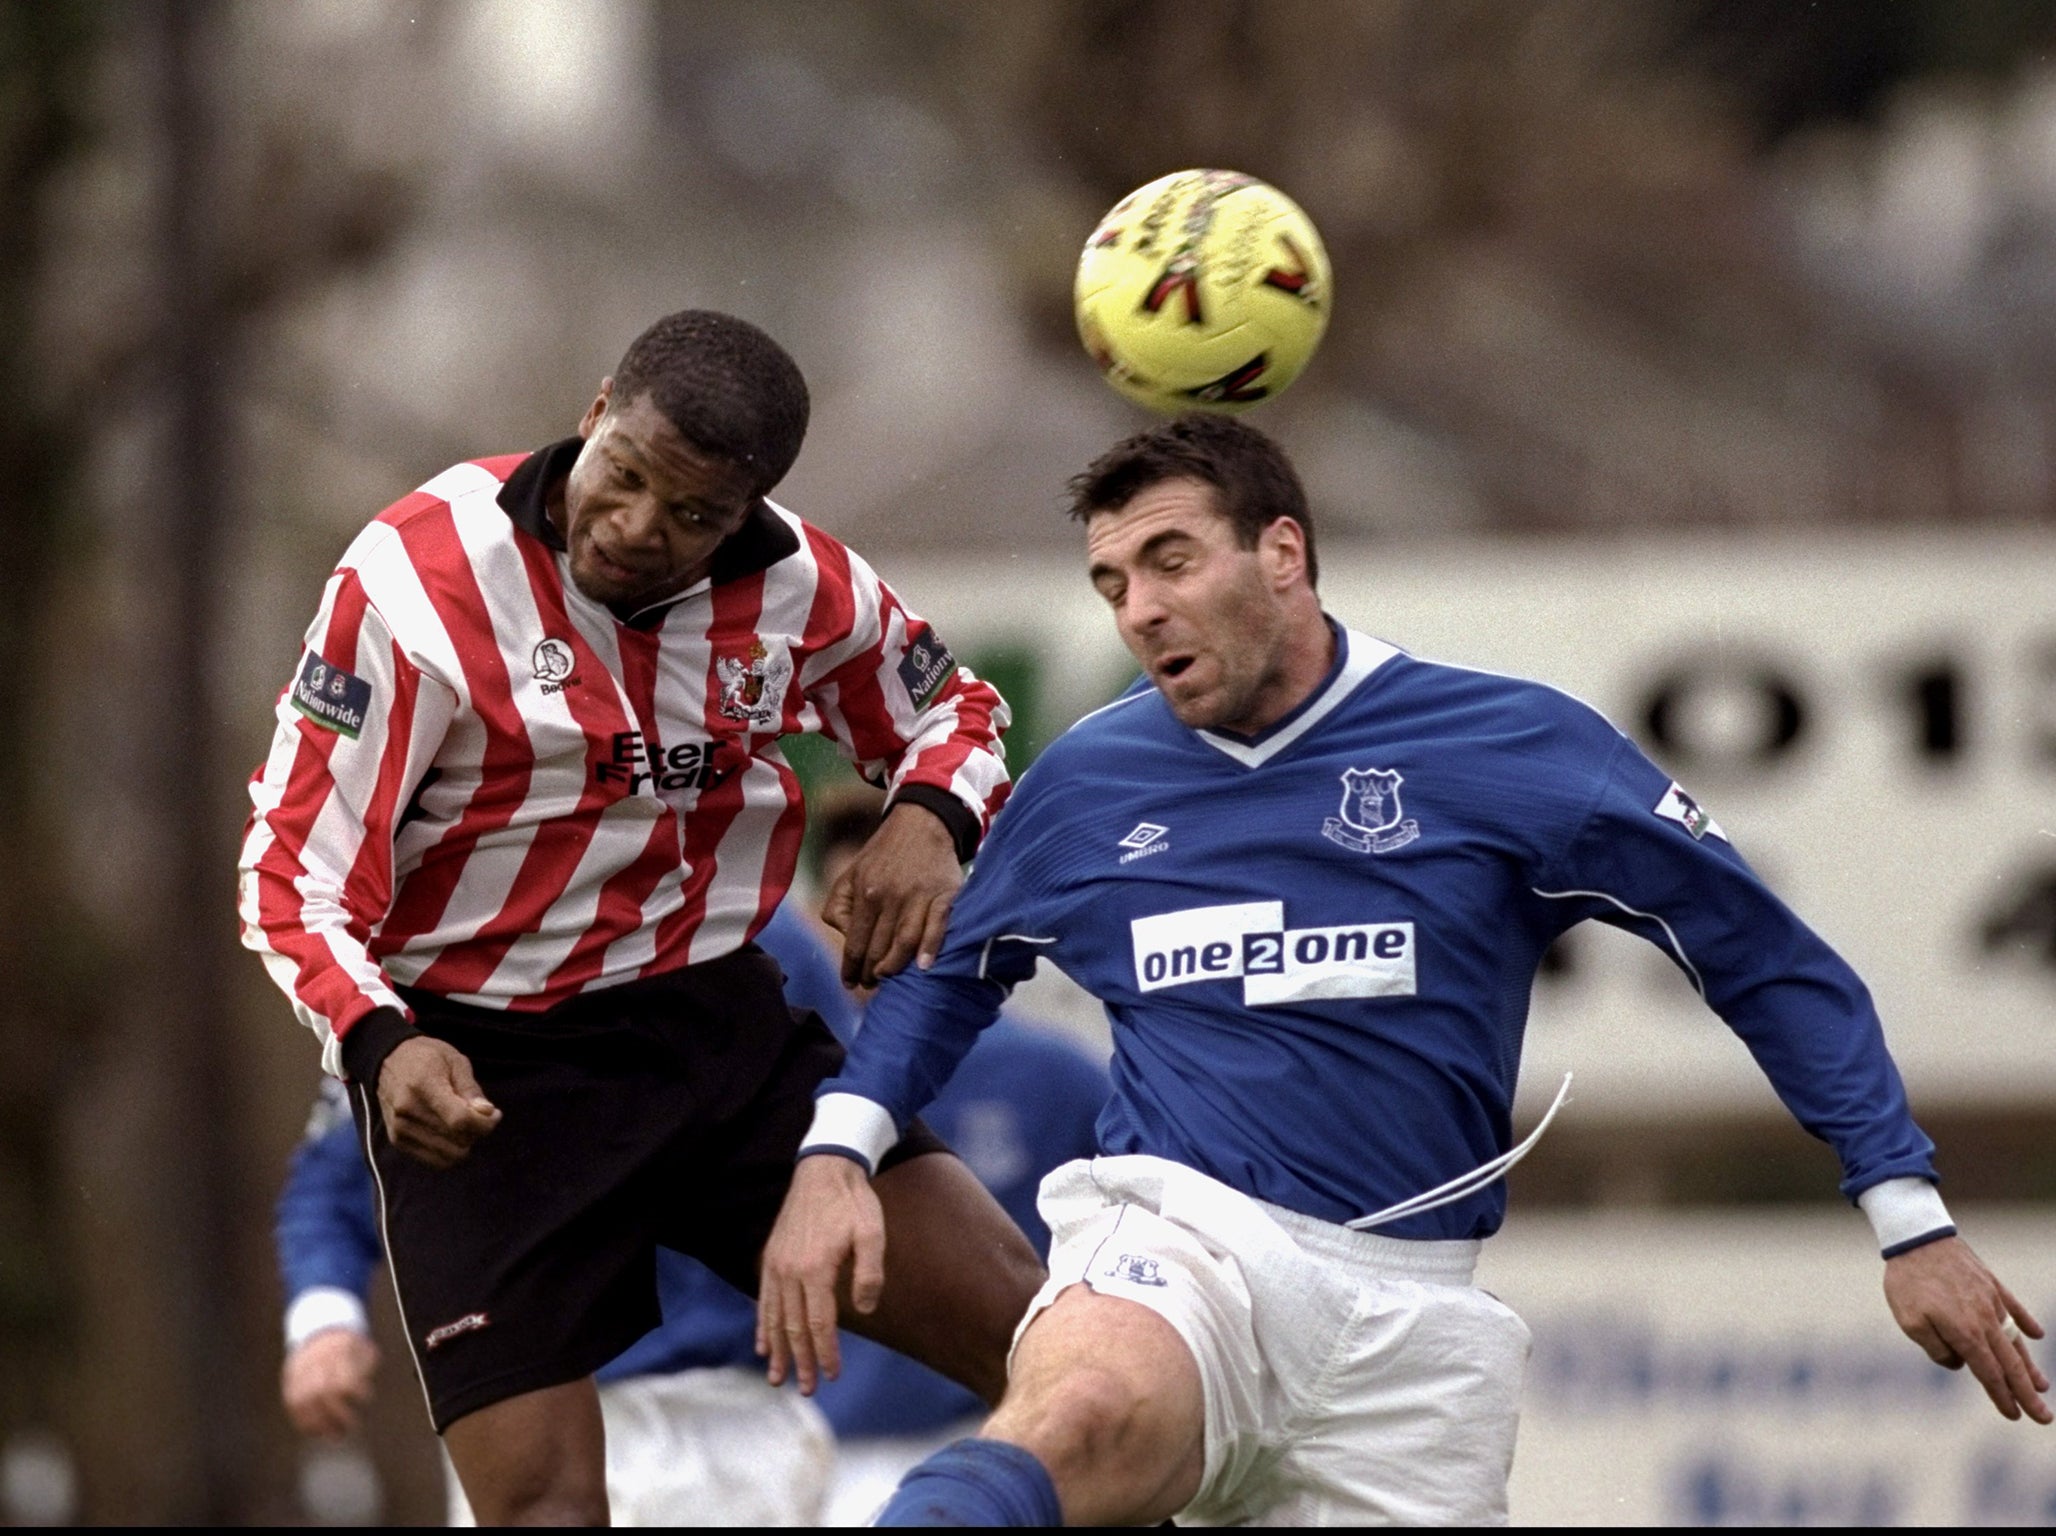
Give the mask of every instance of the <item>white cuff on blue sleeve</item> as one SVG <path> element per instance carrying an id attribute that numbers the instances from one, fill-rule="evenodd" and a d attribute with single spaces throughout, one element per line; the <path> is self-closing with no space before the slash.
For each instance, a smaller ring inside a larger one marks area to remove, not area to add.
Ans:
<path id="1" fill-rule="evenodd" d="M 368 1335 L 370 1330 L 365 1306 L 361 1298 L 346 1289 L 330 1286 L 315 1286 L 303 1291 L 293 1298 L 285 1313 L 285 1344 L 289 1353 L 318 1333 L 337 1328 Z"/>
<path id="2" fill-rule="evenodd" d="M 1929 1241 L 1956 1234 L 1956 1228 L 1934 1183 L 1924 1178 L 1910 1176 L 1886 1180 L 1861 1192 L 1856 1201 L 1873 1226 L 1883 1256 L 1888 1258 Z"/>
<path id="3" fill-rule="evenodd" d="M 861 1163 L 868 1173 L 875 1173 L 881 1158 L 901 1139 L 899 1130 L 890 1112 L 873 1100 L 851 1093 L 834 1092 L 823 1095 L 816 1100 L 813 1120 L 799 1148 L 799 1156 L 831 1152 L 846 1155 Z"/>

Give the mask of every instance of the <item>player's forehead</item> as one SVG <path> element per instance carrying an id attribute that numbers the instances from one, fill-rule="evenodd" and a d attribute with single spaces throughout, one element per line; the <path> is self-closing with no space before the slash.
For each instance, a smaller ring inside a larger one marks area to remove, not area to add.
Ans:
<path id="1" fill-rule="evenodd" d="M 728 459 L 706 452 L 686 438 L 647 394 L 613 405 L 603 424 L 600 445 L 609 456 L 638 471 L 660 494 L 675 499 L 695 498 L 728 501 L 748 500 L 754 493 L 754 482 L 748 471 Z"/>
<path id="2" fill-rule="evenodd" d="M 1094 575 L 1123 568 L 1166 541 L 1185 540 L 1205 544 L 1233 544 L 1233 526 L 1220 504 L 1218 490 L 1205 481 L 1181 477 L 1156 481 L 1136 493 L 1120 508 L 1093 513 L 1086 525 L 1088 565 Z"/>

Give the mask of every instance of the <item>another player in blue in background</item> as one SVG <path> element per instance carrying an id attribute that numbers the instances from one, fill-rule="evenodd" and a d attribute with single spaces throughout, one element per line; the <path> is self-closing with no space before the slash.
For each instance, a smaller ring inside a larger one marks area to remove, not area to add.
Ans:
<path id="1" fill-rule="evenodd" d="M 766 1385 L 754 1353 L 754 1311 L 747 1298 L 692 1259 L 660 1247 L 655 1260 L 663 1323 L 596 1373 L 605 1424 L 608 1494 L 615 1525 L 807 1525 L 820 1521 L 835 1449 L 828 1421 L 816 1406 Z M 324 1078 L 308 1131 L 294 1158 L 278 1207 L 277 1246 L 288 1301 L 281 1395 L 292 1423 L 305 1434 L 333 1438 L 353 1432 L 371 1395 L 378 1355 L 369 1335 L 366 1301 L 382 1252 L 371 1180 L 340 1081 Z M 851 1038 L 855 1013 L 830 958 L 804 919 L 782 905 L 757 940 L 785 970 L 785 997 L 793 1007 L 818 1013 L 840 1039 Z M 469 1507 L 451 1476 L 451 1523 L 471 1524 Z"/>
<path id="2" fill-rule="evenodd" d="M 879 1293 L 886 1253 L 869 1171 L 951 1072 L 1011 987 L 1049 958 L 1105 1002 L 1115 1037 L 1114 1098 L 1100 1124 L 1101 1154 L 1045 1181 L 1051 1275 L 1017 1332 L 1005 1398 L 983 1430 L 916 1468 L 882 1514 L 880 1524 L 1371 1523 L 1503 1523 L 1528 1331 L 1471 1279 L 1480 1244 L 1503 1220 L 1513 1098 L 1530 990 L 1543 952 L 1571 925 L 1596 917 L 1658 944 L 1742 1040 L 1800 1123 L 1830 1144 L 1878 1240 L 1894 1320 L 1940 1364 L 1969 1366 L 2003 1416 L 2051 1423 L 2046 1379 L 2021 1340 L 2041 1328 L 1956 1234 L 1869 995 L 1853 972 L 1760 882 L 1706 811 L 1598 714 L 1544 685 L 1417 660 L 1328 619 L 1318 600 L 1311 522 L 1296 472 L 1271 440 L 1232 418 L 1185 417 L 1120 443 L 1072 484 L 1094 581 L 1148 680 L 1049 747 L 995 823 L 932 966 L 884 984 L 840 1076 L 827 1082 L 761 1271 L 760 1317 L 774 1380 L 834 1370 L 837 1279 L 861 1310 Z"/>
<path id="3" fill-rule="evenodd" d="M 1037 1190 L 1048 1171 L 1096 1150 L 1095 1124 L 1109 1097 L 1109 1076 L 1098 1058 L 1051 1028 L 1010 1013 L 983 1034 L 923 1118 L 952 1148 L 1027 1235 L 1038 1256 L 1048 1254 L 1049 1232 L 1037 1209 Z M 936 1449 L 974 1430 L 987 1411 L 974 1394 L 914 1361 L 871 1341 L 845 1333 L 840 1340 L 842 1373 L 815 1397 L 834 1429 L 838 1446 L 835 1472 L 822 1524 L 866 1525 L 906 1471 Z M 881 796 L 854 788 L 842 797 L 824 797 L 809 809 L 809 850 L 816 889 L 829 890 L 840 870 L 877 829 Z"/>

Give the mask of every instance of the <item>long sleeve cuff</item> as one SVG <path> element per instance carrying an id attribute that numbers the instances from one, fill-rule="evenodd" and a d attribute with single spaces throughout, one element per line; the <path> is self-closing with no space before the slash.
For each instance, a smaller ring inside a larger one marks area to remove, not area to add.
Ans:
<path id="1" fill-rule="evenodd" d="M 958 863 L 968 863 L 975 855 L 982 836 L 981 821 L 966 804 L 948 791 L 924 784 L 909 784 L 901 787 L 892 795 L 889 807 L 904 804 L 916 805 L 938 817 L 952 836 Z"/>
<path id="2" fill-rule="evenodd" d="M 889 1111 L 874 1101 L 853 1093 L 830 1092 L 817 1098 L 812 1122 L 796 1156 L 841 1155 L 859 1163 L 869 1173 L 875 1173 L 882 1157 L 900 1140 L 900 1131 Z"/>
<path id="3" fill-rule="evenodd" d="M 375 1094 L 380 1069 L 386 1056 L 402 1042 L 420 1033 L 396 1008 L 379 1007 L 356 1020 L 343 1034 L 339 1043 L 344 1072 L 349 1081 L 363 1084 Z"/>
<path id="4" fill-rule="evenodd" d="M 361 1334 L 369 1334 L 368 1316 L 363 1300 L 351 1291 L 333 1286 L 313 1286 L 295 1296 L 285 1313 L 285 1345 L 289 1353 L 318 1333 L 340 1328 Z"/>
<path id="5" fill-rule="evenodd" d="M 1861 1192 L 1856 1201 L 1874 1228 L 1883 1257 L 1889 1258 L 1934 1241 L 1955 1235 L 1957 1230 L 1935 1185 L 1925 1178 L 1910 1176 L 1888 1179 Z"/>

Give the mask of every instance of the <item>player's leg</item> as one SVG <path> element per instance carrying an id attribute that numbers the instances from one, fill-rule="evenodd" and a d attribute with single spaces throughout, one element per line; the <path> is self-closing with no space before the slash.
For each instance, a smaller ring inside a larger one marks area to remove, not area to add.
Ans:
<path id="1" fill-rule="evenodd" d="M 444 1429 L 443 1441 L 480 1525 L 608 1525 L 604 1435 L 599 1400 L 591 1378 L 507 1397 L 457 1419 Z"/>
<path id="2" fill-rule="evenodd" d="M 639 1173 L 675 1131 L 666 1104 L 646 1095 L 625 1100 L 622 1084 L 641 1059 L 633 1046 L 592 1028 L 580 1038 L 591 1063 L 566 1061 L 560 1049 L 418 992 L 412 996 L 422 1025 L 462 1050 L 504 1121 L 453 1168 L 431 1168 L 394 1149 L 365 1084 L 352 1085 L 353 1110 L 377 1191 L 380 1222 L 404 1331 L 436 1425 L 479 1523 L 607 1522 L 604 1427 L 590 1374 L 658 1323 L 652 1238 L 640 1207 Z"/>
<path id="3" fill-rule="evenodd" d="M 1027 1328 L 1016 1351 L 1006 1397 L 982 1433 L 1033 1453 L 1052 1478 L 1067 1525 L 1154 1523 L 1174 1515 L 1196 1496 L 1203 1472 L 1203 1395 L 1197 1363 L 1175 1328 L 1149 1308 L 1078 1285 L 1069 1288 Z"/>
<path id="4" fill-rule="evenodd" d="M 909 1157 L 883 1168 L 875 1183 L 886 1228 L 885 1282 L 877 1309 L 868 1316 L 855 1313 L 843 1299 L 844 1324 L 965 1384 L 991 1404 L 998 1403 L 1007 1383 L 1007 1356 L 1014 1332 L 1044 1279 L 1043 1265 L 1024 1234 L 957 1157 L 939 1152 Z"/>
<path id="5" fill-rule="evenodd" d="M 946 1447 L 909 1472 L 877 1518 L 879 1526 L 1146 1524 L 1163 1520 L 1187 1506 L 1198 1493 L 1204 1472 L 1204 1397 L 1199 1368 L 1186 1342 L 1169 1322 L 1145 1306 L 1074 1283 L 1035 1317 L 1020 1338 L 1005 1399 L 978 1437 Z"/>

